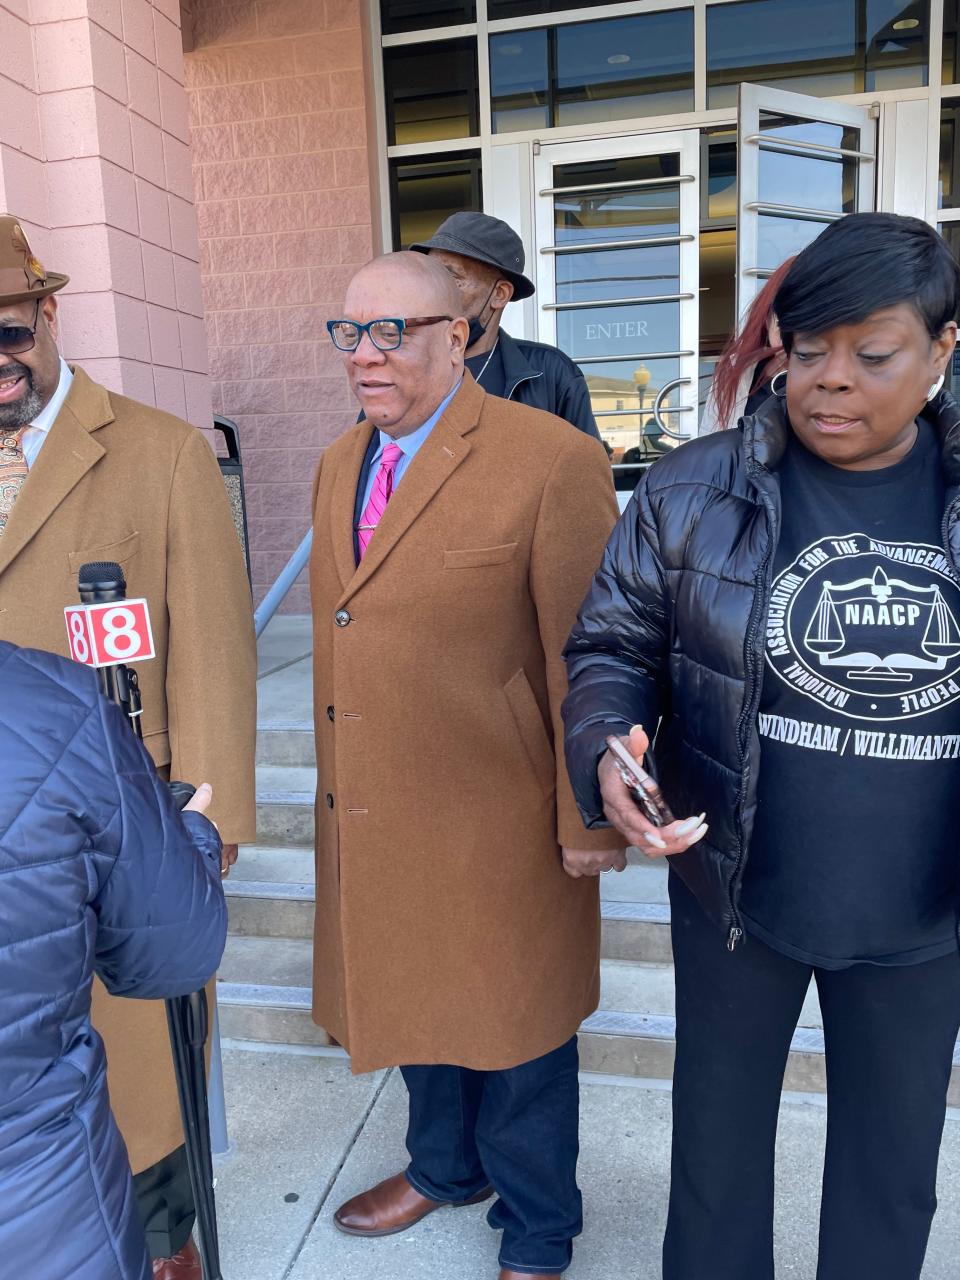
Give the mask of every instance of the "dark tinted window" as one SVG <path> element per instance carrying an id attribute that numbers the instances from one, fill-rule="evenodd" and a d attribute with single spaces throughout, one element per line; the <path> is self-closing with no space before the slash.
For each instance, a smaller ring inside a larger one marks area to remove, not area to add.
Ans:
<path id="1" fill-rule="evenodd" d="M 443 221 L 455 211 L 482 211 L 481 165 L 478 153 L 462 153 L 420 160 L 394 160 L 390 161 L 391 205 L 393 213 L 393 242 L 396 249 L 406 248 L 412 243 L 428 239 Z"/>
<path id="2" fill-rule="evenodd" d="M 487 8 L 489 21 L 537 15 L 587 7 L 582 0 L 488 0 Z"/>
<path id="3" fill-rule="evenodd" d="M 384 35 L 475 21 L 477 9 L 473 0 L 380 0 L 381 25 Z"/>
<path id="4" fill-rule="evenodd" d="M 460 39 L 384 49 L 384 72 L 387 109 L 388 140 L 390 144 L 410 144 L 476 135 L 479 131 L 476 42 L 472 39 Z"/>
<path id="5" fill-rule="evenodd" d="M 941 115 L 939 171 L 939 207 L 946 208 L 960 207 L 960 101 L 944 106 Z"/>

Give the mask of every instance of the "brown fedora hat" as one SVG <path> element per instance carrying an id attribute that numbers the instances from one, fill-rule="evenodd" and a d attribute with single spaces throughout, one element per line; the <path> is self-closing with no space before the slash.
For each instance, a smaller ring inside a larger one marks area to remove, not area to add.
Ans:
<path id="1" fill-rule="evenodd" d="M 0 305 L 10 305 L 45 297 L 57 291 L 68 283 L 69 277 L 58 273 L 48 272 L 33 254 L 19 220 L 11 214 L 0 214 Z"/>

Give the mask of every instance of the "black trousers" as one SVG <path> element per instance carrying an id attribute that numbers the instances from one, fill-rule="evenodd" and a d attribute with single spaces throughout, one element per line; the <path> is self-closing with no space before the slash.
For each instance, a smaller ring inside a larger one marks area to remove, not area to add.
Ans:
<path id="1" fill-rule="evenodd" d="M 827 1141 L 821 1205 L 818 1280 L 919 1280 L 936 1202 L 936 1176 L 952 1059 L 960 1021 L 960 954 L 912 966 L 884 967 L 862 964 L 838 971 L 811 969 L 747 936 L 733 954 L 675 873 L 670 873 L 670 892 L 677 987 L 677 1052 L 673 1096 L 674 1127 L 670 1201 L 662 1280 L 773 1280 L 774 1143 L 783 1077 L 792 1036 L 812 974 L 816 979 L 823 1017 L 828 1095 Z"/>
<path id="2" fill-rule="evenodd" d="M 151 1259 L 172 1257 L 185 1246 L 192 1232 L 196 1216 L 185 1146 L 181 1146 L 159 1162 L 133 1177 L 136 1204 L 146 1234 L 147 1244 Z"/>
<path id="3" fill-rule="evenodd" d="M 500 1265 L 520 1272 L 560 1274 L 570 1265 L 573 1238 L 582 1231 L 582 1204 L 577 1182 L 579 1096 L 577 1040 L 575 1036 L 555 1050 L 517 1067 L 496 1071 L 478 1071 L 443 1065 L 400 1067 L 410 1098 L 407 1146 L 412 1160 L 405 1174 L 416 1190 L 432 1200 L 459 1203 L 492 1185 L 498 1197 L 488 1215 L 489 1225 L 502 1231 Z"/>

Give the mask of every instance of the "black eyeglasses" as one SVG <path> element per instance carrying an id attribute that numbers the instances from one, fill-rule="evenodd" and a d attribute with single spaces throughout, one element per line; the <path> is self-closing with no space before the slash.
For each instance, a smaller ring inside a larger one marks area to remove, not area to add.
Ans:
<path id="1" fill-rule="evenodd" d="M 36 299 L 34 322 L 32 328 L 22 325 L 0 325 L 0 354 L 7 355 L 13 355 L 27 352 L 35 346 L 35 335 L 38 324 L 40 299 Z"/>
<path id="2" fill-rule="evenodd" d="M 390 351 L 399 348 L 405 330 L 453 320 L 449 315 L 424 317 L 375 319 L 364 324 L 343 319 L 328 321 L 326 327 L 335 346 L 341 351 L 350 352 L 357 350 L 364 333 L 368 334 L 372 343 L 380 351 Z"/>

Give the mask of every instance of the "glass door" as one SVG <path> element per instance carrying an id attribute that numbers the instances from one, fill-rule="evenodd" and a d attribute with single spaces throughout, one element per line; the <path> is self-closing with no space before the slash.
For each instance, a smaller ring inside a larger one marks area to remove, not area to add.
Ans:
<path id="1" fill-rule="evenodd" d="M 742 82 L 739 88 L 738 153 L 737 313 L 742 317 L 764 282 L 782 262 L 805 247 L 831 222 L 847 214 L 874 210 L 876 189 L 877 125 L 874 108 L 857 106 Z"/>
<path id="2" fill-rule="evenodd" d="M 613 463 L 618 489 L 633 490 L 640 467 L 697 432 L 699 188 L 699 136 L 696 130 L 544 145 L 535 159 L 537 260 L 540 338 L 566 352 L 584 372 L 598 425 Z"/>

